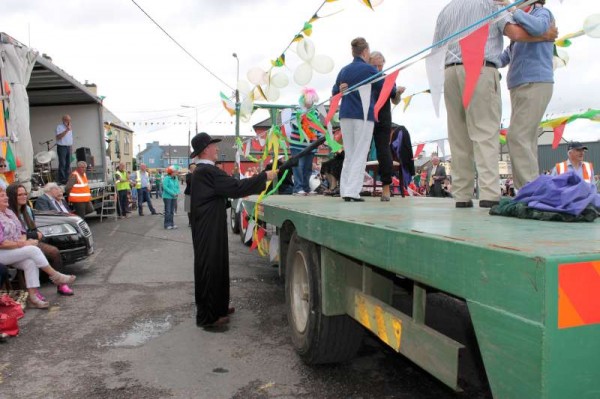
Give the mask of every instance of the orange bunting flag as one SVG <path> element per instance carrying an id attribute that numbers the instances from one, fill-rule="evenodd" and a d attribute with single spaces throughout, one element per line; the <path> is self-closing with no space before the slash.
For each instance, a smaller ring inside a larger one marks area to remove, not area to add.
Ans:
<path id="1" fill-rule="evenodd" d="M 458 42 L 461 48 L 464 69 L 465 67 L 465 85 L 463 93 L 463 105 L 466 110 L 469 105 L 476 88 L 484 62 L 485 45 L 489 34 L 489 24 L 486 24 Z"/>
<path id="2" fill-rule="evenodd" d="M 375 121 L 379 122 L 378 114 L 382 107 L 388 102 L 390 98 L 390 94 L 393 88 L 398 75 L 400 70 L 399 69 L 388 75 L 387 75 L 385 79 L 378 99 L 374 107 L 374 113 Z"/>
<path id="3" fill-rule="evenodd" d="M 552 149 L 556 149 L 559 145 L 561 140 L 566 126 L 566 121 L 558 126 L 554 127 L 554 136 L 552 144 Z"/>
<path id="4" fill-rule="evenodd" d="M 10 96 L 11 92 L 10 84 L 6 81 L 4 81 L 4 93 L 6 96 Z"/>
<path id="5" fill-rule="evenodd" d="M 425 144 L 426 143 L 420 143 L 422 144 L 418 144 L 416 149 L 414 155 L 413 159 L 417 159 L 418 155 L 423 151 Z"/>
<path id="6" fill-rule="evenodd" d="M 252 246 L 251 244 L 250 251 L 251 251 L 257 248 L 259 244 L 263 239 L 265 235 L 266 231 L 264 228 L 258 226 L 255 237 L 253 237 Z"/>
<path id="7" fill-rule="evenodd" d="M 328 125 L 331 120 L 337 111 L 342 95 L 342 93 L 338 93 L 331 98 L 330 102 L 330 106 L 329 110 L 325 119 L 325 125 Z"/>

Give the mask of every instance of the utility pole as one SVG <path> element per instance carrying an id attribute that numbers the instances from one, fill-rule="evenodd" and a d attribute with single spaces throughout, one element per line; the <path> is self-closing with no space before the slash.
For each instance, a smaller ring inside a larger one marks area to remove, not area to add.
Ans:
<path id="1" fill-rule="evenodd" d="M 236 116 L 235 128 L 236 144 L 240 135 L 239 129 L 240 127 L 240 108 L 241 108 L 239 92 L 239 59 L 236 53 L 233 53 L 232 56 L 236 59 L 237 63 L 236 85 L 235 96 L 235 118 Z M 235 162 L 237 167 L 238 172 L 241 174 L 241 170 L 240 159 L 239 153 L 241 152 L 241 148 L 237 149 Z"/>

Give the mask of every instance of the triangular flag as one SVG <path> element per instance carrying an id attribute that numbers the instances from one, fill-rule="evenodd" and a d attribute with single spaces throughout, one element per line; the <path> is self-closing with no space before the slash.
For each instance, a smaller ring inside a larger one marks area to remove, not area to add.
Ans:
<path id="1" fill-rule="evenodd" d="M 405 112 L 408 107 L 409 106 L 412 99 L 413 95 L 410 95 L 402 99 L 403 103 L 404 103 L 403 112 Z"/>
<path id="2" fill-rule="evenodd" d="M 379 122 L 378 116 L 380 109 L 384 106 L 386 102 L 389 102 L 390 94 L 394 86 L 396 80 L 398 76 L 400 70 L 399 69 L 386 76 L 378 99 L 374 107 L 374 115 L 375 121 Z"/>
<path id="3" fill-rule="evenodd" d="M 439 108 L 441 97 L 441 95 L 444 91 L 445 73 L 444 75 L 445 58 L 447 50 L 446 46 L 436 49 L 426 58 L 426 68 L 433 105 L 437 117 L 439 117 Z M 405 105 L 406 108 L 409 105 Z"/>
<path id="4" fill-rule="evenodd" d="M 329 124 L 331 120 L 337 111 L 342 95 L 342 93 L 339 93 L 330 98 L 330 106 L 329 110 L 325 119 L 325 125 Z"/>
<path id="5" fill-rule="evenodd" d="M 459 41 L 462 55 L 463 63 L 465 70 L 465 84 L 463 92 L 463 106 L 466 110 L 474 93 L 483 67 L 484 61 L 485 46 L 489 35 L 489 24 L 486 24 Z"/>
<path id="6" fill-rule="evenodd" d="M 7 165 L 8 170 L 11 171 L 16 171 L 17 167 L 16 160 L 14 155 L 12 151 L 11 145 L 8 143 L 6 143 L 6 151 L 5 158 Z"/>
<path id="7" fill-rule="evenodd" d="M 367 85 L 360 86 L 358 89 L 361 101 L 363 113 L 363 119 L 365 122 L 368 118 L 368 112 L 371 102 L 371 84 L 365 84 Z"/>
<path id="8" fill-rule="evenodd" d="M 436 142 L 438 149 L 439 153 L 440 153 L 442 158 L 445 157 L 445 139 L 440 139 L 436 141 Z"/>
<path id="9" fill-rule="evenodd" d="M 414 154 L 413 159 L 417 159 L 418 155 L 423 151 L 425 144 L 426 143 L 420 143 L 422 144 L 418 144 Z"/>
<path id="10" fill-rule="evenodd" d="M 564 131 L 567 122 L 564 122 L 564 123 L 554 128 L 554 136 L 552 145 L 552 149 L 557 149 L 562 138 Z"/>
<path id="11" fill-rule="evenodd" d="M 220 95 L 222 103 L 225 108 L 231 116 L 235 115 L 235 105 L 224 93 L 220 92 Z"/>
<path id="12" fill-rule="evenodd" d="M 269 250 L 270 260 L 271 262 L 275 262 L 278 261 L 279 257 L 279 237 L 277 234 L 273 234 L 271 238 L 269 246 Z"/>

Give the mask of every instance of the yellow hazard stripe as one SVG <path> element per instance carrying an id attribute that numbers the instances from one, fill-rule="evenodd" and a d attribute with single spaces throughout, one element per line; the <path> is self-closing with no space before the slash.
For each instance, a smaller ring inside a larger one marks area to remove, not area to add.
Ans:
<path id="1" fill-rule="evenodd" d="M 365 295 L 361 293 L 355 293 L 355 312 L 356 318 L 361 324 L 379 337 L 384 342 L 395 350 L 400 352 L 402 333 L 402 321 L 387 311 L 381 306 L 373 302 Z"/>

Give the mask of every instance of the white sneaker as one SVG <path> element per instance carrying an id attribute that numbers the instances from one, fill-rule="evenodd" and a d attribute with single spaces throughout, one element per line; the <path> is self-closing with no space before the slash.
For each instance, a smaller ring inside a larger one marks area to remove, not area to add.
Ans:
<path id="1" fill-rule="evenodd" d="M 166 229 L 168 230 L 172 230 L 173 228 L 173 226 L 167 226 Z"/>
<path id="2" fill-rule="evenodd" d="M 305 192 L 302 190 L 298 192 L 294 192 L 293 195 L 296 196 L 305 196 L 306 194 L 306 192 Z"/>
<path id="3" fill-rule="evenodd" d="M 178 226 L 177 225 L 173 225 L 172 228 L 173 229 L 178 229 Z"/>

